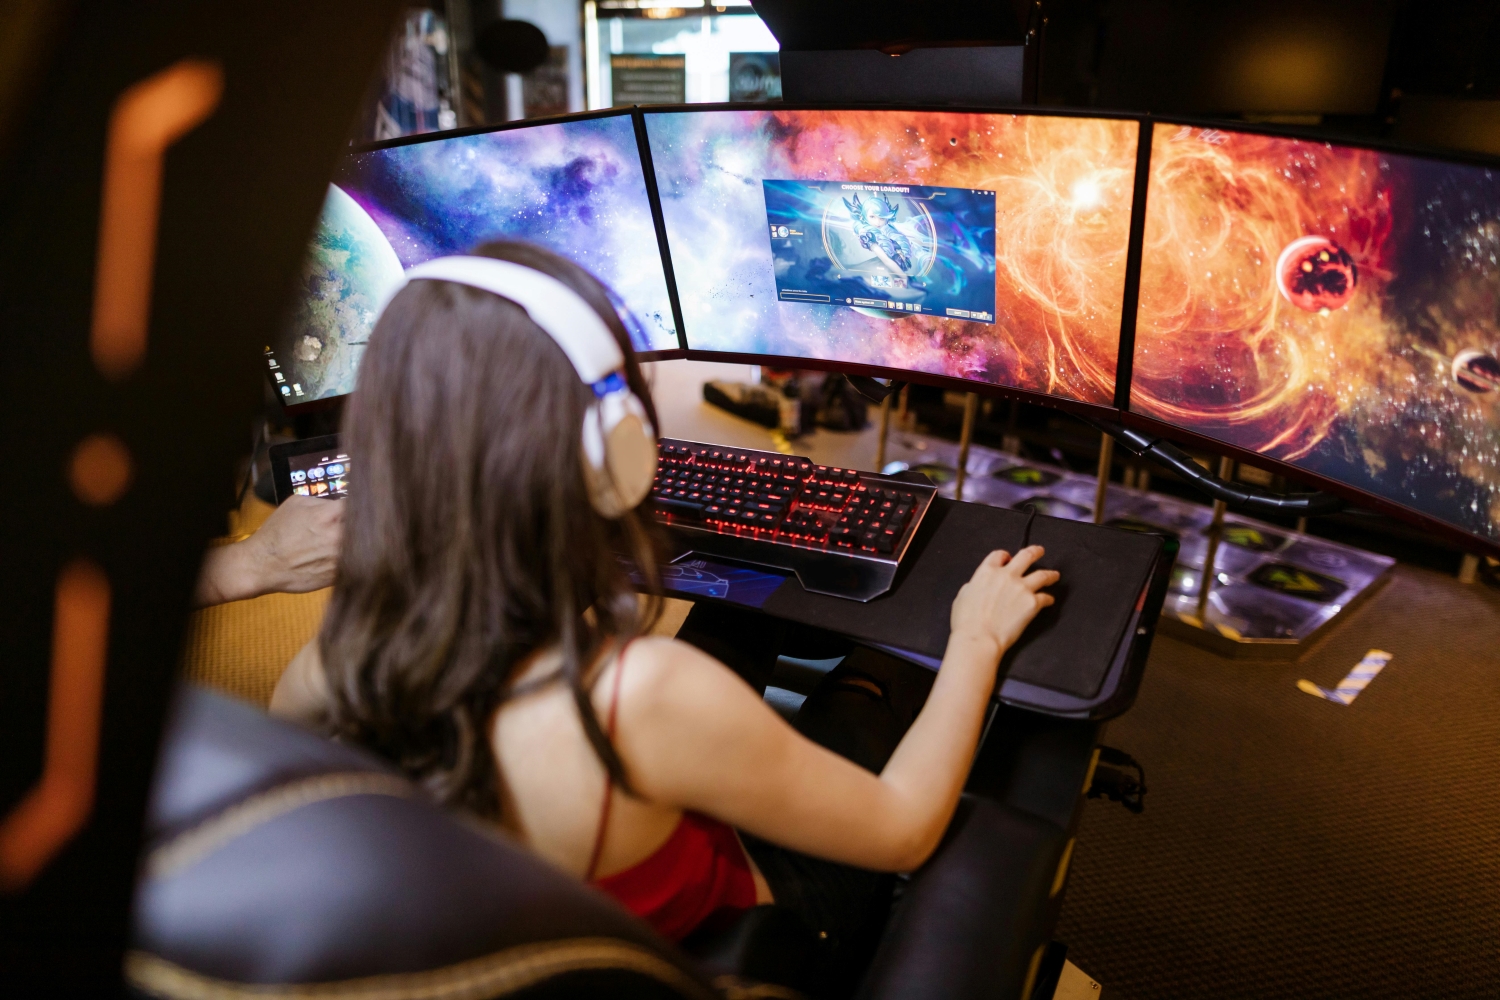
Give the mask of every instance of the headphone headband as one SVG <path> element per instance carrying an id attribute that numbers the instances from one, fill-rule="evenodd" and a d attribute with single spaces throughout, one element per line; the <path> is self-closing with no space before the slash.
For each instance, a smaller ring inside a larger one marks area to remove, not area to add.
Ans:
<path id="1" fill-rule="evenodd" d="M 517 304 L 564 351 L 580 379 L 592 389 L 595 397 L 584 417 L 581 442 L 585 477 L 594 509 L 607 518 L 615 518 L 640 504 L 649 492 L 656 469 L 655 433 L 643 405 L 631 391 L 624 376 L 625 354 L 604 320 L 578 293 L 553 277 L 522 264 L 481 256 L 450 256 L 431 260 L 411 268 L 381 304 L 381 313 L 402 287 L 416 280 L 449 281 L 486 291 Z"/>
<path id="2" fill-rule="evenodd" d="M 436 280 L 454 282 L 487 291 L 513 302 L 525 310 L 529 317 L 551 337 L 565 353 L 582 381 L 594 388 L 624 367 L 624 356 L 614 336 L 595 310 L 575 291 L 551 276 L 524 265 L 488 257 L 466 255 L 437 258 L 415 266 L 405 273 L 405 280 L 390 292 L 385 305 L 408 283 L 418 280 Z"/>

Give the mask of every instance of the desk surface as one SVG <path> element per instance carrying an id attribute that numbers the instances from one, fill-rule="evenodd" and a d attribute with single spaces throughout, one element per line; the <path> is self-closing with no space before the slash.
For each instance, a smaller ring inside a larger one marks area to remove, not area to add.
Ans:
<path id="1" fill-rule="evenodd" d="M 1149 642 L 1151 621 L 1146 620 L 1164 592 L 1168 566 L 1156 562 L 1160 539 L 1048 518 L 1035 537 L 1046 544 L 1054 532 L 1085 533 L 1085 542 L 1055 543 L 1063 570 L 1076 569 L 1079 580 L 1066 605 L 1047 609 L 1007 657 L 998 696 L 1009 704 L 1064 717 L 1107 717 L 1129 706 L 1144 660 L 1142 640 Z M 844 635 L 935 670 L 939 666 L 953 593 L 991 546 L 1004 541 L 981 536 L 1009 532 L 1018 513 L 940 499 L 948 516 L 937 518 L 922 547 L 932 551 L 927 560 L 912 560 L 891 593 L 866 604 L 807 594 L 790 573 L 735 564 L 693 552 L 664 568 L 663 582 L 671 596 L 699 600 L 724 601 Z M 1153 584 L 1154 603 L 1147 599 L 1147 584 Z M 1110 576 L 1100 574 L 1099 566 L 1114 567 Z"/>
<path id="2" fill-rule="evenodd" d="M 1048 550 L 1037 566 L 1059 570 L 1063 578 L 1050 589 L 1057 602 L 1040 613 L 1006 655 L 1002 670 L 1008 680 L 1020 680 L 1087 703 L 1099 697 L 1132 618 L 1138 611 L 1164 543 L 1161 537 L 1038 515 L 1030 527 L 1029 540 Z M 794 580 L 782 584 L 763 605 L 768 614 L 848 635 L 866 643 L 915 652 L 933 660 L 942 657 L 948 640 L 952 602 L 983 559 L 995 549 L 1020 549 L 1029 515 L 1016 511 L 938 498 L 927 516 L 903 561 L 891 591 L 865 603 L 804 592 Z"/>

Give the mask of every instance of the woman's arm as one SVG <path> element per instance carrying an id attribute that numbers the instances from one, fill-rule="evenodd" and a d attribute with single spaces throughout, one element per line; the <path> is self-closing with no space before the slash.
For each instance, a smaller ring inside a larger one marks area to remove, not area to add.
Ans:
<path id="1" fill-rule="evenodd" d="M 210 549 L 206 554 L 193 597 L 193 607 L 206 607 L 278 592 L 305 593 L 332 585 L 341 542 L 343 502 L 294 495 L 277 508 L 257 531 L 244 540 Z"/>
<path id="2" fill-rule="evenodd" d="M 900 871 L 918 868 L 937 846 L 956 806 L 976 747 L 1000 657 L 1051 597 L 1038 591 L 1058 580 L 1055 571 L 1026 572 L 1043 551 L 1034 545 L 1012 559 L 1002 551 L 988 556 L 954 602 L 950 636 L 943 662 L 926 704 L 880 775 L 875 775 L 799 735 L 726 668 L 690 646 L 651 639 L 652 657 L 633 652 L 623 682 L 616 742 L 635 788 L 652 800 L 708 813 L 767 840 L 813 855 L 870 869 Z"/>

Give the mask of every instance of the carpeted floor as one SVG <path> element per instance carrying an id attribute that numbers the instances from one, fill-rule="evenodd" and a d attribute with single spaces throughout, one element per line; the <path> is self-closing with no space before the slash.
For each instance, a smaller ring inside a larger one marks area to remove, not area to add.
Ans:
<path id="1" fill-rule="evenodd" d="M 1232 662 L 1165 638 L 1157 640 L 1136 707 L 1110 726 L 1104 741 L 1134 754 L 1146 766 L 1149 792 L 1143 816 L 1097 800 L 1086 809 L 1058 934 L 1073 961 L 1104 985 L 1104 996 L 1134 1000 L 1270 998 L 1461 998 L 1500 995 L 1500 593 L 1421 570 L 1399 567 L 1391 583 L 1297 664 Z M 1351 707 L 1324 701 L 1297 690 L 1300 677 L 1332 689 L 1371 647 L 1395 656 Z"/>

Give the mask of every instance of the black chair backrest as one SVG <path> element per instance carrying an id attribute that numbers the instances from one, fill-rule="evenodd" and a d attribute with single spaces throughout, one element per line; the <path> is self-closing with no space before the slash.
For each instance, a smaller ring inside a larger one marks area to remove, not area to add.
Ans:
<path id="1" fill-rule="evenodd" d="M 267 717 L 254 708 L 194 687 L 184 687 L 168 726 L 147 822 L 148 844 L 135 904 L 133 948 L 126 962 L 128 980 L 143 993 L 170 998 L 204 995 L 204 989 L 317 983 L 408 995 L 496 997 L 531 991 L 682 998 L 715 995 L 686 959 L 611 900 L 552 868 L 483 824 L 457 820 L 376 759 Z"/>
<path id="2" fill-rule="evenodd" d="M 144 808 L 196 573 L 208 538 L 223 531 L 231 474 L 263 390 L 259 353 L 279 321 L 351 121 L 403 3 L 393 0 L 101 3 L 25 0 L 0 6 L 0 320 L 6 346 L 0 365 L 1 489 L 7 514 L 0 522 L 0 966 L 8 982 L 42 979 L 52 991 L 105 996 L 118 988 Z M 106 271 L 114 298 L 94 294 Z"/>

